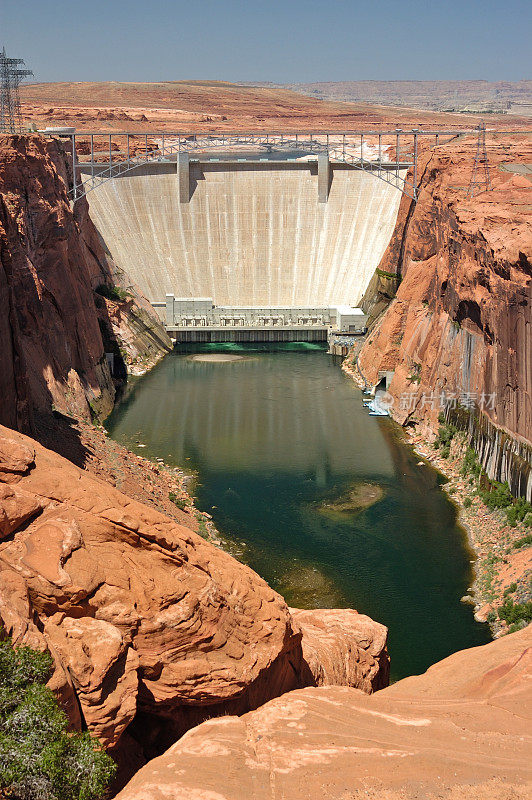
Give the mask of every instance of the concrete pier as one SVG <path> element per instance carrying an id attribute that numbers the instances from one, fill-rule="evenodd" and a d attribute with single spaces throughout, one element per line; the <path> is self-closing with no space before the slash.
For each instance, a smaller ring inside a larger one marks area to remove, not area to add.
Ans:
<path id="1" fill-rule="evenodd" d="M 330 172 L 330 165 L 328 153 L 318 154 L 318 202 L 323 203 L 327 202 L 329 194 Z"/>
<path id="2" fill-rule="evenodd" d="M 188 203 L 190 199 L 190 165 L 189 154 L 185 152 L 178 154 L 177 161 L 177 175 L 179 191 L 179 203 Z"/>

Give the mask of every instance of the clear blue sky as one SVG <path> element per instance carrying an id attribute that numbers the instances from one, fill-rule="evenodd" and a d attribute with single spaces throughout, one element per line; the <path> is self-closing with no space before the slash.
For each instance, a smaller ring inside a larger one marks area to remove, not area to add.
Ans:
<path id="1" fill-rule="evenodd" d="M 378 79 L 463 79 L 516 80 L 532 77 L 532 0 L 339 0 L 185 0 L 0 0 L 0 39 L 10 54 L 25 58 L 38 81 L 109 80 L 154 81 L 158 80 L 207 79 L 289 82 Z"/>

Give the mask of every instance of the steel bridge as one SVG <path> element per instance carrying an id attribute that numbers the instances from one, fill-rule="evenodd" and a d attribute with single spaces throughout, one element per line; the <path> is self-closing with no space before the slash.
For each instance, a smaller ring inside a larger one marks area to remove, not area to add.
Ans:
<path id="1" fill-rule="evenodd" d="M 331 165 L 340 164 L 367 172 L 393 186 L 411 198 L 417 200 L 418 178 L 418 147 L 420 138 L 433 140 L 434 145 L 443 144 L 472 131 L 382 129 L 378 130 L 310 133 L 306 132 L 271 133 L 263 132 L 241 133 L 119 133 L 62 131 L 60 128 L 42 131 L 43 135 L 70 140 L 73 168 L 73 184 L 68 194 L 73 203 L 102 184 L 148 164 L 177 162 L 184 157 L 193 161 L 270 162 L 311 161 L 315 158 L 326 158 Z"/>

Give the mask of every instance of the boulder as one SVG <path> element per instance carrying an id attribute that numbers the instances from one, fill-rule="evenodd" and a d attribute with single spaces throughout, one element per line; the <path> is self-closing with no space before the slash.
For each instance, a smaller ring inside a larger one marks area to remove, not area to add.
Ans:
<path id="1" fill-rule="evenodd" d="M 68 714 L 73 729 L 86 725 L 107 748 L 114 749 L 121 763 L 132 761 L 131 752 L 142 753 L 142 761 L 160 754 L 190 728 L 211 717 L 227 714 L 242 714 L 290 690 L 304 686 L 336 683 L 359 687 L 367 693 L 388 683 L 387 629 L 353 610 L 294 611 L 254 572 L 174 520 L 134 500 L 23 435 L 0 426 L 0 620 L 17 645 L 23 643 L 50 651 L 56 666 L 50 683 Z"/>
<path id="2" fill-rule="evenodd" d="M 387 686 L 389 682 L 389 656 L 387 650 L 387 628 L 367 616 L 350 609 L 326 609 L 312 610 L 290 609 L 294 622 L 300 627 L 302 634 L 302 645 L 303 665 L 301 677 L 301 686 L 313 686 L 334 685 L 355 687 L 369 693 Z"/>

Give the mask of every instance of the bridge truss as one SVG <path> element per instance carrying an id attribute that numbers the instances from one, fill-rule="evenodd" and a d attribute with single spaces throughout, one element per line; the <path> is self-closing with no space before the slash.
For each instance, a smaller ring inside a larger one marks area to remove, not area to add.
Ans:
<path id="1" fill-rule="evenodd" d="M 471 131 L 437 131 L 385 129 L 379 130 L 311 133 L 303 132 L 275 133 L 141 133 L 105 133 L 101 132 L 79 133 L 43 131 L 45 135 L 70 140 L 73 169 L 73 178 L 68 197 L 74 202 L 107 181 L 115 179 L 140 167 L 155 163 L 175 163 L 181 154 L 187 154 L 192 161 L 265 162 L 279 163 L 312 161 L 314 156 L 327 155 L 331 165 L 342 164 L 364 171 L 393 186 L 414 200 L 417 200 L 419 143 L 421 137 L 433 139 L 433 146 L 446 143 Z"/>

